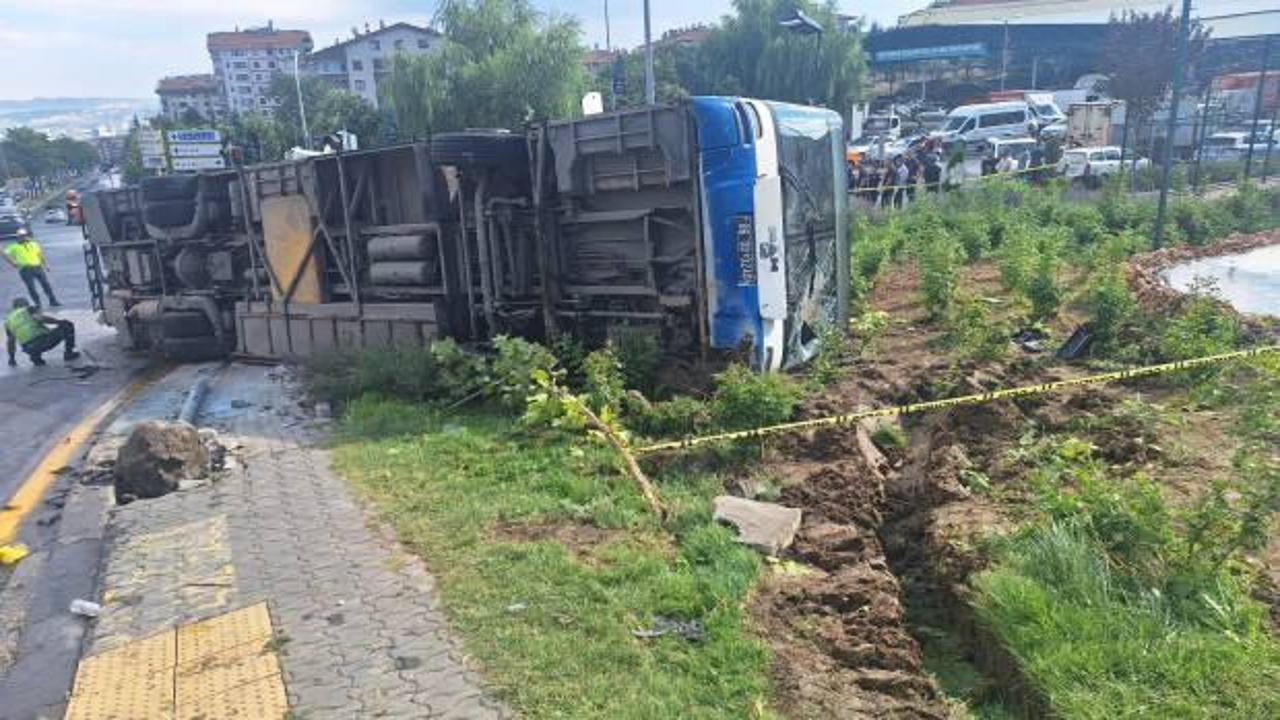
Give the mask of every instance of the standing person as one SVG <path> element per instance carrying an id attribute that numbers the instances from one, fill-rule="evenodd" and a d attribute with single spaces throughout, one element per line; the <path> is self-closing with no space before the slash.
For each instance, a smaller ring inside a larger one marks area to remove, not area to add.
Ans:
<path id="1" fill-rule="evenodd" d="M 73 361 L 81 356 L 75 349 L 75 332 L 73 323 L 42 314 L 38 309 L 33 310 L 25 298 L 15 298 L 4 323 L 9 366 L 14 368 L 17 364 L 15 357 L 16 350 L 19 346 L 29 357 L 33 365 L 42 366 L 46 364 L 41 355 L 64 343 L 63 361 Z"/>
<path id="2" fill-rule="evenodd" d="M 906 187 L 909 181 L 910 173 L 906 163 L 900 155 L 894 161 L 895 166 L 893 175 L 895 183 L 898 187 L 894 195 L 894 203 L 895 207 L 901 208 L 906 198 Z"/>
<path id="3" fill-rule="evenodd" d="M 904 162 L 908 171 L 907 179 L 906 198 L 908 203 L 914 202 L 916 189 L 919 182 L 921 167 L 919 158 L 915 154 L 911 154 L 906 157 Z"/>
<path id="4" fill-rule="evenodd" d="M 41 247 L 34 239 L 25 227 L 17 229 L 17 240 L 4 249 L 4 257 L 11 267 L 16 268 L 36 309 L 41 308 L 41 301 L 36 287 L 37 281 L 42 288 L 52 308 L 60 306 L 47 277 L 48 265 Z"/>
<path id="5" fill-rule="evenodd" d="M 942 170 L 941 165 L 941 160 L 936 152 L 930 151 L 925 155 L 924 160 L 923 176 L 926 184 L 926 191 L 930 193 L 936 193 L 940 191 Z"/>

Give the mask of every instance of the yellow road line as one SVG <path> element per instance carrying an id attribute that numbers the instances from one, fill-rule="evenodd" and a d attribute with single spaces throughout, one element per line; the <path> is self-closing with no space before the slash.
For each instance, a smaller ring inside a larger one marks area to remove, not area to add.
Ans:
<path id="1" fill-rule="evenodd" d="M 123 403 L 134 397 L 163 373 L 151 372 L 135 380 L 80 421 L 48 451 L 14 494 L 0 511 L 0 546 L 9 543 L 16 537 L 23 521 L 40 503 L 46 493 L 58 477 L 58 472 L 72 462 L 85 443 L 107 417 Z"/>
<path id="2" fill-rule="evenodd" d="M 760 437 L 790 432 L 831 427 L 847 426 L 862 420 L 877 417 L 893 417 L 937 410 L 964 405 L 979 404 L 996 400 L 1045 394 L 1065 388 L 1119 381 L 1161 374 L 1280 352 L 1280 344 L 1174 362 L 1166 363 L 1023 387 L 1009 388 L 939 400 L 885 407 L 852 413 L 805 420 L 740 431 L 719 433 L 653 444 L 633 449 L 634 454 L 644 454 L 685 449 L 717 442 Z"/>

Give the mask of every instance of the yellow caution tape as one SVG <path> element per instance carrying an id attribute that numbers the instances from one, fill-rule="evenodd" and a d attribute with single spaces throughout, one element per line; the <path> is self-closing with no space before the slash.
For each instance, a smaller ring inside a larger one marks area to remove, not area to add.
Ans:
<path id="1" fill-rule="evenodd" d="M 1065 388 L 1106 383 L 1185 370 L 1235 360 L 1258 357 L 1270 353 L 1280 352 L 1280 345 L 1275 345 L 1197 358 L 1015 388 L 1003 389 L 939 400 L 893 406 L 845 414 L 792 422 L 741 431 L 726 432 L 658 443 L 633 449 L 635 454 L 646 454 L 690 448 L 713 443 L 774 435 L 791 432 L 851 425 L 865 419 L 916 414 L 966 405 L 982 404 L 996 400 L 1047 394 Z"/>

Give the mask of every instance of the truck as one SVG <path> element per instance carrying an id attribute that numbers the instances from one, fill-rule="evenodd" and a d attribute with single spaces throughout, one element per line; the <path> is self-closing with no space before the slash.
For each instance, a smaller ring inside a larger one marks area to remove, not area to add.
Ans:
<path id="1" fill-rule="evenodd" d="M 630 333 L 650 334 L 671 356 L 739 356 L 764 372 L 795 367 L 817 354 L 824 331 L 846 322 L 848 257 L 843 129 L 839 115 L 828 110 L 744 98 L 699 97 L 680 104 L 632 108 L 575 119 L 536 123 L 519 132 L 475 131 L 436 134 L 427 141 L 193 174 L 144 179 L 141 185 L 89 194 L 85 200 L 86 261 L 95 305 L 131 346 L 181 358 L 244 355 L 285 359 L 379 347 L 426 347 L 440 337 L 478 344 L 506 334 L 545 341 L 567 334 L 593 345 Z"/>
<path id="2" fill-rule="evenodd" d="M 1072 104 L 1068 109 L 1067 120 L 1066 142 L 1069 147 L 1093 147 L 1110 145 L 1119 142 L 1117 127 L 1124 125 L 1124 103 L 1106 101 L 1104 102 L 1089 102 Z"/>

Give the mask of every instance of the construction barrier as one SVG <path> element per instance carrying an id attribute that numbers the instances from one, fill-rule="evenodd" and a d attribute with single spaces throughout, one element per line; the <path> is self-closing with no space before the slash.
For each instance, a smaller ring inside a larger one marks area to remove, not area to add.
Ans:
<path id="1" fill-rule="evenodd" d="M 819 418 L 798 421 L 741 431 L 725 432 L 658 443 L 632 449 L 638 455 L 685 449 L 720 442 L 762 437 L 808 430 L 848 426 L 870 418 L 893 417 L 922 413 L 966 405 L 974 405 L 999 400 L 1048 394 L 1066 388 L 1107 383 L 1180 371 L 1237 360 L 1259 357 L 1266 354 L 1280 352 L 1280 345 L 1269 346 L 1070 379 L 1021 387 L 1003 389 L 939 400 L 906 404 Z"/>

